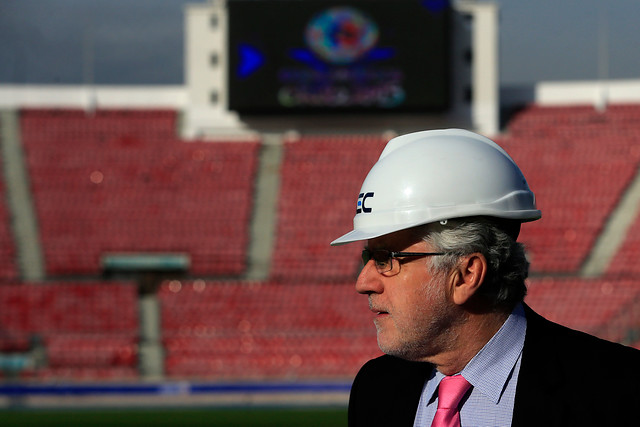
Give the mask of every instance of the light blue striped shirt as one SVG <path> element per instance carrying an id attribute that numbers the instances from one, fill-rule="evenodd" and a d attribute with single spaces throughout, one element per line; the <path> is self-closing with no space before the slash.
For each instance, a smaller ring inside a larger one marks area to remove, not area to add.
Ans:
<path id="1" fill-rule="evenodd" d="M 511 426 L 515 398 L 515 394 L 526 330 L 526 320 L 523 307 L 520 303 L 514 310 L 500 329 L 467 365 L 461 373 L 473 387 L 467 398 L 463 400 L 460 412 L 461 427 L 492 427 Z M 445 376 L 434 369 L 423 388 L 418 409 L 414 423 L 414 427 L 426 427 L 430 426 L 437 409 L 437 390 L 440 380 Z"/>

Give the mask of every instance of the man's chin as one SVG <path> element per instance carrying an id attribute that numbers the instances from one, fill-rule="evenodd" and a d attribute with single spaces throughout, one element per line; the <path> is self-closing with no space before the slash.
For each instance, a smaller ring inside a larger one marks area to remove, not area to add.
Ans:
<path id="1" fill-rule="evenodd" d="M 424 360 L 424 356 L 417 349 L 413 349 L 408 346 L 403 345 L 396 343 L 385 342 L 378 334 L 378 345 L 381 351 L 386 354 L 392 356 L 406 360 L 411 361 L 420 361 Z"/>

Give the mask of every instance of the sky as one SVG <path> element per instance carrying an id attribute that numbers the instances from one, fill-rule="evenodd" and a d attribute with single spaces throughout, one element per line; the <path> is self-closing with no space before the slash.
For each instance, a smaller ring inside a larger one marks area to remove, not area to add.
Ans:
<path id="1" fill-rule="evenodd" d="M 92 82 L 97 84 L 180 85 L 184 83 L 184 5 L 190 3 L 201 3 L 205 0 L 0 0 L 0 83 L 77 84 Z M 500 6 L 500 80 L 502 85 L 529 85 L 539 81 L 596 80 L 601 78 L 622 79 L 640 79 L 640 0 L 494 0 Z M 93 67 L 85 67 L 83 63 L 92 63 Z"/>

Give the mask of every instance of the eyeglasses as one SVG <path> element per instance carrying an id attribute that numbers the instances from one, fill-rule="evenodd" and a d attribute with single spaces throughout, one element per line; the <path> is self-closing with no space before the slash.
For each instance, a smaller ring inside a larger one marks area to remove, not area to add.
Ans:
<path id="1" fill-rule="evenodd" d="M 398 274 L 400 270 L 400 262 L 396 259 L 404 257 L 438 256 L 447 254 L 444 252 L 407 252 L 391 251 L 383 249 L 378 249 L 374 250 L 364 249 L 362 252 L 362 261 L 364 266 L 371 260 L 373 260 L 378 272 L 387 276 L 392 276 Z"/>

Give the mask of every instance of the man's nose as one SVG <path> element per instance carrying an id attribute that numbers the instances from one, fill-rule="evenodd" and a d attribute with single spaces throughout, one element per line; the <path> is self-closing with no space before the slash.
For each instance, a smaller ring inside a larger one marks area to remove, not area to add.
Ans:
<path id="1" fill-rule="evenodd" d="M 356 291 L 361 294 L 382 293 L 383 286 L 381 281 L 382 275 L 377 270 L 373 260 L 369 260 L 360 273 L 356 281 Z"/>

